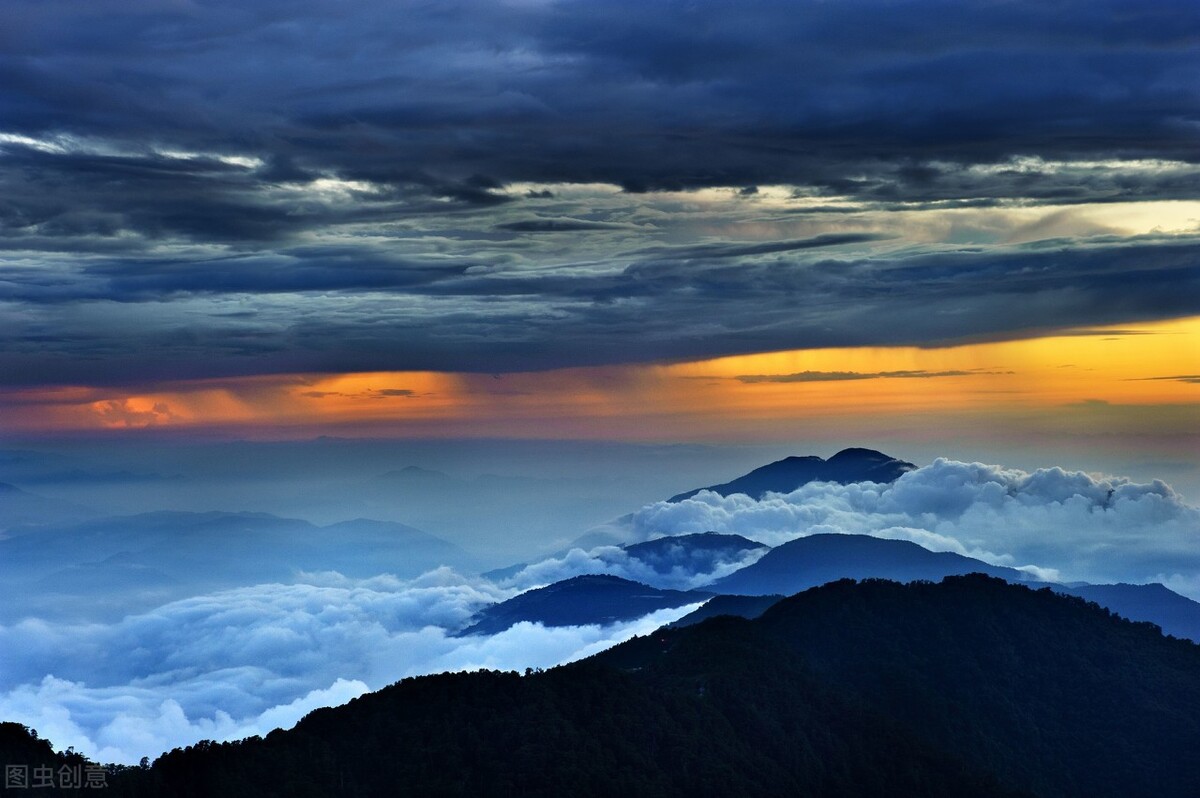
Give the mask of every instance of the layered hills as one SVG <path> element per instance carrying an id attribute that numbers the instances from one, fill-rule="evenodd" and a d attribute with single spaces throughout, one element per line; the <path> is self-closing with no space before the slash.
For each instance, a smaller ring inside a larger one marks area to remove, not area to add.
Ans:
<path id="1" fill-rule="evenodd" d="M 635 639 L 587 660 L 541 673 L 459 673 L 409 679 L 341 707 L 313 712 L 292 729 L 236 743 L 204 743 L 164 755 L 150 767 L 113 774 L 110 795 L 174 796 L 307 795 L 692 795 L 1110 796 L 1190 796 L 1200 791 L 1200 768 L 1193 754 L 1200 741 L 1200 646 L 1162 636 L 1155 627 L 1123 620 L 1081 599 L 972 574 L 932 584 L 842 580 L 783 599 L 754 621 L 724 617 Z"/>

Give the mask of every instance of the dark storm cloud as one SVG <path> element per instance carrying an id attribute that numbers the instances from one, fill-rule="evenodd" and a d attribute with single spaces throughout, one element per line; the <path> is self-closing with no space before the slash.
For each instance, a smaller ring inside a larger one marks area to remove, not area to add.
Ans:
<path id="1" fill-rule="evenodd" d="M 1197 167 L 1185 163 L 1147 164 L 1131 173 L 1105 161 L 1083 165 L 1038 161 L 992 163 L 981 169 L 968 158 L 955 161 L 928 163 L 873 164 L 871 174 L 852 177 L 831 175 L 814 168 L 810 179 L 813 185 L 830 194 L 850 196 L 882 210 L 918 207 L 965 208 L 1003 207 L 1017 199 L 1026 204 L 1061 204 L 1122 202 L 1146 200 L 1187 199 L 1196 197 Z M 1057 157 L 1071 158 L 1069 153 Z"/>
<path id="2" fill-rule="evenodd" d="M 540 297 L 534 311 L 514 303 L 510 316 L 497 307 L 482 321 L 464 313 L 423 337 L 450 345 L 468 357 L 456 361 L 461 368 L 485 370 L 512 368 L 535 361 L 545 365 L 663 360 L 797 347 L 914 344 L 974 337 L 1000 338 L 1026 331 L 1055 328 L 1085 321 L 1111 322 L 1200 312 L 1200 247 L 1177 246 L 1066 250 L 1054 252 L 952 253 L 892 259 L 798 262 L 777 259 L 732 264 L 684 262 L 633 263 L 619 274 L 576 278 L 470 277 L 426 287 L 428 293 L 454 292 L 488 299 Z"/>
<path id="3" fill-rule="evenodd" d="M 635 254 L 650 254 L 661 255 L 673 261 L 738 258 L 769 254 L 876 241 L 886 238 L 886 236 L 866 233 L 848 233 L 846 234 L 828 234 L 802 240 L 774 241 L 751 244 L 738 244 L 728 243 L 656 248 L 641 251 Z"/>
<path id="4" fill-rule="evenodd" d="M 336 8 L 323 0 L 179 3 L 172 0 L 17 1 L 0 7 L 0 377 L 7 384 L 113 382 L 291 371 L 424 368 L 488 371 L 657 360 L 812 346 L 937 342 L 1200 313 L 1195 242 L 1098 240 L 1047 227 L 1041 247 L 908 248 L 845 213 L 1199 198 L 1200 6 L 1190 2 L 1093 0 L 975 4 L 952 2 L 526 2 L 364 3 Z M 730 222 L 692 196 L 647 211 L 658 191 L 723 190 L 744 216 Z M 770 205 L 768 186 L 792 186 L 803 208 Z M 626 191 L 580 199 L 576 184 L 605 183 Z M 805 214 L 826 228 L 771 227 Z"/>
<path id="5" fill-rule="evenodd" d="M 515 232 L 570 232 L 600 230 L 630 229 L 630 225 L 624 225 L 573 219 L 529 219 L 503 223 L 496 225 L 497 229 Z"/>
<path id="6" fill-rule="evenodd" d="M 471 264 L 390 260 L 359 251 L 327 252 L 298 250 L 273 256 L 250 256 L 176 262 L 142 261 L 103 261 L 73 271 L 7 269 L 0 265 L 0 300 L 50 304 L 95 300 L 119 302 L 140 302 L 159 301 L 180 295 L 313 293 L 335 291 L 402 291 L 468 272 Z"/>
<path id="7" fill-rule="evenodd" d="M 1200 8 L 1186 2 L 1026 2 L 997 4 L 852 2 L 781 4 L 763 1 L 746 3 L 448 3 L 424 6 L 375 3 L 334 15 L 323 3 L 191 4 L 14 4 L 5 13 L 11 34 L 0 44 L 5 89 L 0 108 L 8 130 L 36 136 L 57 132 L 140 140 L 162 140 L 207 151 L 237 149 L 309 170 L 331 169 L 382 182 L 417 166 L 448 181 L 443 189 L 468 201 L 496 201 L 488 189 L 461 182 L 481 173 L 496 181 L 609 181 L 635 190 L 791 182 L 878 197 L 975 193 L 987 187 L 927 162 L 995 164 L 1014 154 L 1053 158 L 1163 157 L 1194 160 Z M 1055 196 L 1071 190 L 1034 177 L 1013 176 Z M 1137 193 L 1137 184 L 1111 190 Z M 1181 181 L 1174 190 L 1195 196 Z"/>
<path id="8" fill-rule="evenodd" d="M 148 308 L 135 325 L 109 303 L 86 305 L 88 313 L 67 319 L 56 312 L 57 305 L 29 305 L 29 334 L 6 340 L 0 355 L 0 377 L 8 384 L 158 380 L 237 374 L 396 369 L 442 369 L 490 372 L 611 363 L 663 361 L 792 348 L 873 345 L 922 345 L 967 340 L 994 340 L 1065 327 L 1200 314 L 1200 245 L 1180 244 L 952 252 L 885 257 L 806 260 L 780 255 L 743 259 L 637 261 L 609 274 L 474 273 L 447 269 L 443 278 L 364 295 L 351 291 L 315 295 L 299 303 L 287 297 L 230 298 L 255 313 L 231 319 L 207 316 L 185 299 L 177 300 L 187 313 L 159 314 L 157 302 L 125 307 Z"/>
<path id="9" fill-rule="evenodd" d="M 377 260 L 358 252 L 298 252 L 267 260 L 258 258 L 228 259 L 205 263 L 165 264 L 139 262 L 135 264 L 119 263 L 100 264 L 83 270 L 86 275 L 104 278 L 115 291 L 107 298 L 131 301 L 139 301 L 182 293 L 200 294 L 246 293 L 250 294 L 365 290 L 370 291 L 410 289 L 467 272 L 470 263 L 420 263 Z"/>
<path id="10" fill-rule="evenodd" d="M 151 151 L 129 153 L 50 151 L 0 142 L 0 249 L 68 251 L 144 251 L 156 243 L 172 240 L 243 247 L 281 244 L 302 233 L 330 225 L 382 223 L 401 217 L 504 204 L 510 198 L 496 193 L 497 182 L 477 176 L 452 182 L 417 171 L 390 175 L 388 181 L 365 191 L 351 183 L 339 185 L 339 193 L 332 196 L 310 182 L 321 175 L 304 171 L 285 158 L 270 156 L 259 165 L 230 162 L 211 155 L 170 156 Z"/>

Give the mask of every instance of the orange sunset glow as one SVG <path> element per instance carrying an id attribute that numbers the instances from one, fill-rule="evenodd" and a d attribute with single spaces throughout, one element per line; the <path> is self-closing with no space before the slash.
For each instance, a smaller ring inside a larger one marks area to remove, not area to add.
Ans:
<path id="1" fill-rule="evenodd" d="M 885 347 L 802 350 L 747 355 L 667 365 L 578 368 L 490 375 L 434 372 L 381 372 L 328 375 L 279 375 L 173 384 L 160 390 L 125 394 L 107 389 L 80 387 L 13 393 L 7 422 L 28 429 L 98 429 L 239 427 L 265 434 L 382 428 L 413 435 L 468 434 L 652 439 L 683 434 L 702 439 L 732 426 L 751 433 L 765 422 L 963 413 L 1038 412 L 1082 403 L 1171 407 L 1161 420 L 1164 426 L 1200 415 L 1200 317 L 1010 341 L 937 348 Z"/>

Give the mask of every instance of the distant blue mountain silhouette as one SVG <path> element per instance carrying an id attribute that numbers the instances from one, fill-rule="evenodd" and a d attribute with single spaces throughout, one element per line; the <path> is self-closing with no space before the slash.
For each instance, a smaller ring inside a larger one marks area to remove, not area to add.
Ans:
<path id="1" fill-rule="evenodd" d="M 767 548 L 764 544 L 753 541 L 739 535 L 710 532 L 663 537 L 648 541 L 620 546 L 632 557 L 644 563 L 659 574 L 667 574 L 676 568 L 682 567 L 693 573 L 711 573 L 719 563 L 737 561 L 747 552 Z M 514 577 L 530 564 L 525 562 L 485 572 L 480 575 L 495 581 L 503 581 Z M 564 550 L 550 556 L 563 558 L 570 550 Z"/>
<path id="2" fill-rule="evenodd" d="M 1130 620 L 1151 622 L 1156 624 L 1168 635 L 1200 642 L 1200 604 L 1174 592 L 1160 583 L 1138 585 L 1121 583 L 1115 584 L 1060 586 L 1051 586 L 1056 592 L 1078 596 L 1108 609 Z"/>
<path id="3" fill-rule="evenodd" d="M 938 581 L 947 576 L 982 573 L 1014 582 L 1028 581 L 1024 573 L 1015 569 L 991 565 L 980 560 L 949 552 L 933 552 L 909 541 L 884 539 L 863 535 L 835 534 L 816 534 L 784 543 L 763 555 L 757 562 L 714 582 L 709 589 L 717 593 L 747 595 L 792 594 L 839 579 L 849 578 L 858 580 L 876 578 L 905 582 L 920 580 Z"/>
<path id="4" fill-rule="evenodd" d="M 716 595 L 701 607 L 668 625 L 672 628 L 691 626 L 714 617 L 725 616 L 732 616 L 751 619 L 761 616 L 766 610 L 785 597 L 781 595 L 772 594 L 763 596 L 733 595 Z"/>
<path id="5" fill-rule="evenodd" d="M 742 493 L 758 499 L 768 492 L 787 493 L 807 483 L 817 481 L 845 484 L 860 482 L 890 483 L 917 466 L 877 451 L 863 448 L 850 448 L 839 452 L 827 460 L 814 456 L 793 456 L 758 468 L 729 482 L 692 490 L 671 497 L 668 501 L 677 502 L 690 498 L 704 489 L 725 496 Z"/>
<path id="6" fill-rule="evenodd" d="M 1160 584 L 1066 585 L 1039 583 L 1023 572 L 950 552 L 933 552 L 912 542 L 846 534 L 818 534 L 794 540 L 769 550 L 760 559 L 698 591 L 661 590 L 614 576 L 580 576 L 527 592 L 482 610 L 463 634 L 496 633 L 522 620 L 556 626 L 627 621 L 663 608 L 683 606 L 713 596 L 704 606 L 675 622 L 674 626 L 687 626 L 721 614 L 756 618 L 782 597 L 842 579 L 884 579 L 898 582 L 939 581 L 946 577 L 980 573 L 1033 587 L 1044 587 L 1091 601 L 1129 620 L 1155 623 L 1167 634 L 1200 642 L 1200 604 L 1173 592 Z M 669 552 L 673 541 L 685 551 L 692 545 L 740 546 L 754 543 L 736 536 L 688 535 L 677 539 L 665 538 L 628 548 L 651 547 L 642 551 Z"/>
<path id="7" fill-rule="evenodd" d="M 767 548 L 764 544 L 733 534 L 710 532 L 671 536 L 623 546 L 624 550 L 631 556 L 641 561 L 660 573 L 668 573 L 677 567 L 684 566 L 697 573 L 710 572 L 721 561 L 735 561 L 747 552 Z"/>
<path id="8" fill-rule="evenodd" d="M 0 536 L 10 530 L 19 531 L 19 527 L 71 522 L 82 520 L 94 514 L 92 510 L 57 499 L 49 498 L 28 492 L 12 484 L 0 482 Z"/>
<path id="9" fill-rule="evenodd" d="M 216 590 L 273 582 L 291 582 L 298 572 L 336 571 L 347 577 L 365 578 L 386 572 L 407 579 L 443 565 L 470 571 L 476 559 L 453 544 L 401 523 L 359 519 L 323 526 L 264 513 L 196 512 L 163 511 L 43 527 L 0 539 L 0 593 L 7 597 L 0 605 L 0 624 L 31 616 L 93 620 L 144 611 L 163 603 Z"/>
<path id="10" fill-rule="evenodd" d="M 536 622 L 548 626 L 569 626 L 591 624 L 606 624 L 638 618 L 655 611 L 704 601 L 713 595 L 709 592 L 661 590 L 636 582 L 609 575 L 584 575 L 561 581 L 545 587 L 528 591 L 506 601 L 489 606 L 476 614 L 473 625 L 461 631 L 461 635 L 498 633 L 522 621 Z"/>
<path id="11" fill-rule="evenodd" d="M 781 595 L 789 595 L 842 579 L 883 579 L 900 582 L 939 581 L 946 577 L 977 573 L 1082 597 L 1128 619 L 1155 623 L 1167 634 L 1200 642 L 1200 604 L 1159 585 L 1064 585 L 1039 583 L 1024 572 L 950 552 L 934 552 L 908 541 L 844 534 L 819 534 L 800 538 L 773 548 L 755 562 L 705 587 L 715 598 L 674 625 L 689 625 L 720 614 L 756 618 Z M 498 631 L 522 620 L 561 625 L 627 620 L 666 606 L 681 606 L 706 595 L 701 592 L 662 591 L 612 577 L 579 577 L 529 592 L 482 611 L 467 633 Z M 890 483 L 917 466 L 877 451 L 850 447 L 825 460 L 819 457 L 790 457 L 762 467 L 729 482 L 678 494 L 668 501 L 678 502 L 707 489 L 722 495 L 743 493 L 759 499 L 767 492 L 786 493 L 812 481 Z M 688 560 L 716 558 L 762 547 L 746 537 L 708 533 L 662 538 L 623 546 L 628 553 L 664 573 Z M 525 564 L 484 574 L 496 579 L 509 578 Z"/>
<path id="12" fill-rule="evenodd" d="M 774 548 L 754 563 L 704 588 L 722 595 L 675 623 L 684 626 L 720 614 L 757 618 L 779 595 L 788 595 L 844 578 L 863 579 L 878 578 L 901 582 L 939 581 L 945 577 L 980 573 L 1031 586 L 1047 586 L 1056 592 L 1081 597 L 1128 619 L 1155 623 L 1167 634 L 1200 642 L 1200 604 L 1158 584 L 1089 584 L 1061 585 L 1036 582 L 1019 570 L 994 565 L 955 553 L 933 552 L 909 541 L 881 539 L 864 535 L 820 534 L 797 539 Z"/>

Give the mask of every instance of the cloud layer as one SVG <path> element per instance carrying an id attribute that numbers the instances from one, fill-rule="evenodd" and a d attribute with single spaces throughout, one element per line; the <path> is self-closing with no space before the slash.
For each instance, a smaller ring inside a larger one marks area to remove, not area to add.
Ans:
<path id="1" fill-rule="evenodd" d="M 1192 46 L 1200 12 L 1182 3 L 1059 2 L 969 6 L 936 0 L 909 7 L 875 0 L 782 7 L 772 2 L 663 4 L 551 2 L 517 3 L 471 0 L 428 7 L 374 3 L 336 14 L 323 2 L 263 2 L 248 10 L 224 2 L 99 4 L 76 0 L 48 8 L 13 6 L 7 12 L 5 117 L 14 146 L 32 140 L 28 158 L 75 154 L 78 173 L 117 171 L 156 186 L 182 181 L 211 186 L 193 207 L 147 195 L 133 205 L 162 228 L 232 237 L 269 235 L 287 223 L 236 193 L 247 171 L 277 183 L 336 171 L 350 179 L 385 185 L 396 204 L 414 196 L 487 206 L 503 201 L 496 189 L 511 181 L 610 183 L 632 190 L 787 182 L 812 184 L 880 199 L 979 196 L 970 183 L 987 181 L 987 195 L 1076 195 L 1081 175 L 1119 196 L 1140 189 L 1080 163 L 1063 186 L 1033 158 L 1012 169 L 995 166 L 1011 155 L 1072 159 L 1192 157 L 1196 55 Z M 66 229 L 103 228 L 104 220 L 82 215 Z M 1186 187 L 1167 167 L 1148 182 Z"/>
<path id="2" fill-rule="evenodd" d="M 645 634 L 695 607 L 663 611 L 636 621 L 608 626 L 547 628 L 524 622 L 492 637 L 455 638 L 449 635 L 482 606 L 512 595 L 483 581 L 466 580 L 444 569 L 407 582 L 383 575 L 370 580 L 349 580 L 335 573 L 307 575 L 307 583 L 257 585 L 176 602 L 114 624 L 56 625 L 33 619 L 0 629 L 0 648 L 11 654 L 0 677 L 0 717 L 30 725 L 61 748 L 69 746 L 99 761 L 130 762 L 203 739 L 234 739 L 290 726 L 315 707 L 334 705 L 407 676 L 452 670 L 546 667 L 593 653 L 636 634 Z"/>
<path id="3" fill-rule="evenodd" d="M 1097 582 L 1164 581 L 1199 599 L 1195 584 L 1200 576 L 1200 510 L 1184 503 L 1170 487 L 1160 481 L 1144 484 L 1052 468 L 1029 472 L 976 463 L 964 463 L 939 458 L 930 465 L 905 474 L 891 485 L 811 483 L 788 495 L 769 494 L 759 502 L 739 493 L 725 498 L 707 491 L 677 503 L 658 502 L 633 513 L 626 528 L 635 537 L 711 530 L 738 534 L 773 545 L 804 535 L 833 532 L 907 539 L 931 549 L 953 551 L 1002 565 L 1026 567 L 1043 576 Z"/>
<path id="4" fill-rule="evenodd" d="M 622 546 L 595 546 L 587 549 L 576 547 L 563 554 L 528 565 L 509 578 L 502 580 L 503 585 L 523 590 L 541 586 L 584 574 L 607 574 L 665 589 L 688 590 L 706 585 L 719 578 L 753 563 L 765 553 L 767 549 L 751 549 L 719 557 L 705 556 L 689 557 L 683 553 L 669 562 L 651 563 L 631 555 Z"/>
<path id="5" fill-rule="evenodd" d="M 9 384 L 127 384 L 251 374 L 426 369 L 493 372 L 839 345 L 920 343 L 1200 313 L 1195 233 L 1200 169 L 1195 159 L 1199 10 L 1187 3 L 1021 2 L 990 4 L 854 2 L 642 4 L 473 0 L 424 6 L 370 3 L 336 11 L 326 3 L 104 3 L 70 0 L 50 6 L 17 2 L 0 9 L 0 197 L 0 379 Z"/>

